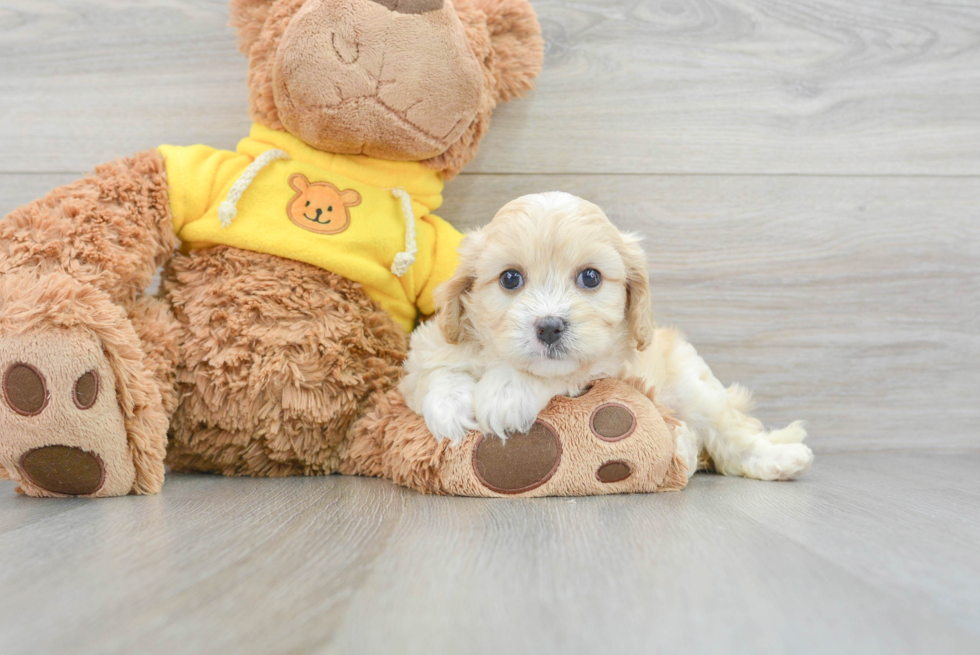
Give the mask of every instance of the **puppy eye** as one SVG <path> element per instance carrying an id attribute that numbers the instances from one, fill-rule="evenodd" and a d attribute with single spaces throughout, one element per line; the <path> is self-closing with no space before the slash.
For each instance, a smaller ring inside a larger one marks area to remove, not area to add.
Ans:
<path id="1" fill-rule="evenodd" d="M 508 290 L 515 290 L 521 288 L 524 283 L 523 275 L 519 271 L 512 269 L 508 269 L 501 274 L 499 279 L 502 287 Z"/>
<path id="2" fill-rule="evenodd" d="M 327 212 L 332 212 L 333 209 L 332 206 L 328 206 Z"/>
<path id="3" fill-rule="evenodd" d="M 310 206 L 310 201 L 307 201 L 305 204 L 306 207 Z"/>
<path id="4" fill-rule="evenodd" d="M 602 277 L 600 272 L 593 268 L 588 268 L 583 270 L 579 273 L 576 281 L 577 285 L 584 288 L 593 289 L 598 287 L 602 281 Z"/>

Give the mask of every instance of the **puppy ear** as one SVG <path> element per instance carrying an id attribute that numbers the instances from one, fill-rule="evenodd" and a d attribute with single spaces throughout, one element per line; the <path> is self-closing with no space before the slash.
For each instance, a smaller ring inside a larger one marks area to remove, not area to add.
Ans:
<path id="1" fill-rule="evenodd" d="M 651 344 L 656 326 L 653 316 L 649 286 L 647 261 L 644 251 L 640 245 L 641 237 L 631 234 L 624 234 L 620 253 L 627 270 L 626 277 L 627 304 L 626 309 L 627 322 L 631 333 L 637 343 L 637 349 L 641 351 Z"/>
<path id="2" fill-rule="evenodd" d="M 465 338 L 467 321 L 463 301 L 464 296 L 471 291 L 476 277 L 476 260 L 484 239 L 479 231 L 465 236 L 458 249 L 458 265 L 454 275 L 435 290 L 436 316 L 437 324 L 447 342 L 451 344 L 458 344 Z"/>
<path id="3" fill-rule="evenodd" d="M 522 95 L 533 87 L 533 81 L 540 73 L 543 61 L 544 43 L 539 22 L 532 6 L 527 0 L 474 0 L 474 5 L 485 14 L 493 51 L 492 70 L 497 81 L 496 102 L 503 102 Z"/>

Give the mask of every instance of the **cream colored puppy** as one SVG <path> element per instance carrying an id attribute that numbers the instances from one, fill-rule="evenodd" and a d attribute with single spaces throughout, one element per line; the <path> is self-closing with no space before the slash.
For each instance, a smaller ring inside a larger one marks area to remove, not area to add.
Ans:
<path id="1" fill-rule="evenodd" d="M 806 434 L 800 421 L 778 431 L 766 431 L 758 420 L 748 415 L 751 394 L 736 385 L 725 389 L 679 331 L 655 328 L 651 310 L 646 259 L 636 236 L 619 232 L 598 206 L 566 193 L 554 192 L 524 196 L 505 205 L 485 228 L 467 235 L 460 247 L 460 265 L 453 278 L 437 289 L 438 317 L 414 330 L 401 389 L 409 406 L 422 415 L 434 437 L 458 443 L 471 428 L 502 436 L 527 431 L 554 395 L 579 395 L 593 379 L 638 374 L 658 389 L 658 399 L 672 409 L 683 424 L 676 430 L 678 446 L 688 460 L 688 475 L 696 470 L 700 450 L 705 448 L 720 473 L 763 479 L 791 479 L 808 469 L 814 455 L 802 442 Z"/>

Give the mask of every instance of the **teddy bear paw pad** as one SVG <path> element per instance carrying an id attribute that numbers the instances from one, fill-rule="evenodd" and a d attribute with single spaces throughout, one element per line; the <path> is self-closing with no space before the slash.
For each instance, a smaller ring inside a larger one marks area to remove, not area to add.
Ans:
<path id="1" fill-rule="evenodd" d="M 61 445 L 53 445 L 30 450 L 21 458 L 20 467 L 30 482 L 50 492 L 67 495 L 88 495 L 96 493 L 105 483 L 105 468 L 101 459 L 97 454 L 85 451 L 79 448 Z"/>
<path id="2" fill-rule="evenodd" d="M 526 433 L 512 435 L 505 441 L 495 436 L 484 435 L 479 438 L 473 450 L 473 468 L 478 479 L 487 488 L 498 493 L 515 494 L 531 490 L 541 486 L 553 476 L 561 460 L 562 449 L 560 439 L 552 427 L 540 420 L 535 422 L 531 429 Z"/>

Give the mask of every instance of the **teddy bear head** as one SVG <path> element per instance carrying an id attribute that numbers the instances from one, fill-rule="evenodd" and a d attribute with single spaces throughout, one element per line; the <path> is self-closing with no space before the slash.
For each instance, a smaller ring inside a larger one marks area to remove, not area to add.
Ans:
<path id="1" fill-rule="evenodd" d="M 543 45 L 537 20 L 528 0 L 232 0 L 232 25 L 239 29 L 241 50 L 249 56 L 250 109 L 253 120 L 272 129 L 285 130 L 315 148 L 329 152 L 366 155 L 389 160 L 419 161 L 451 178 L 474 157 L 496 104 L 528 91 L 542 64 Z"/>

